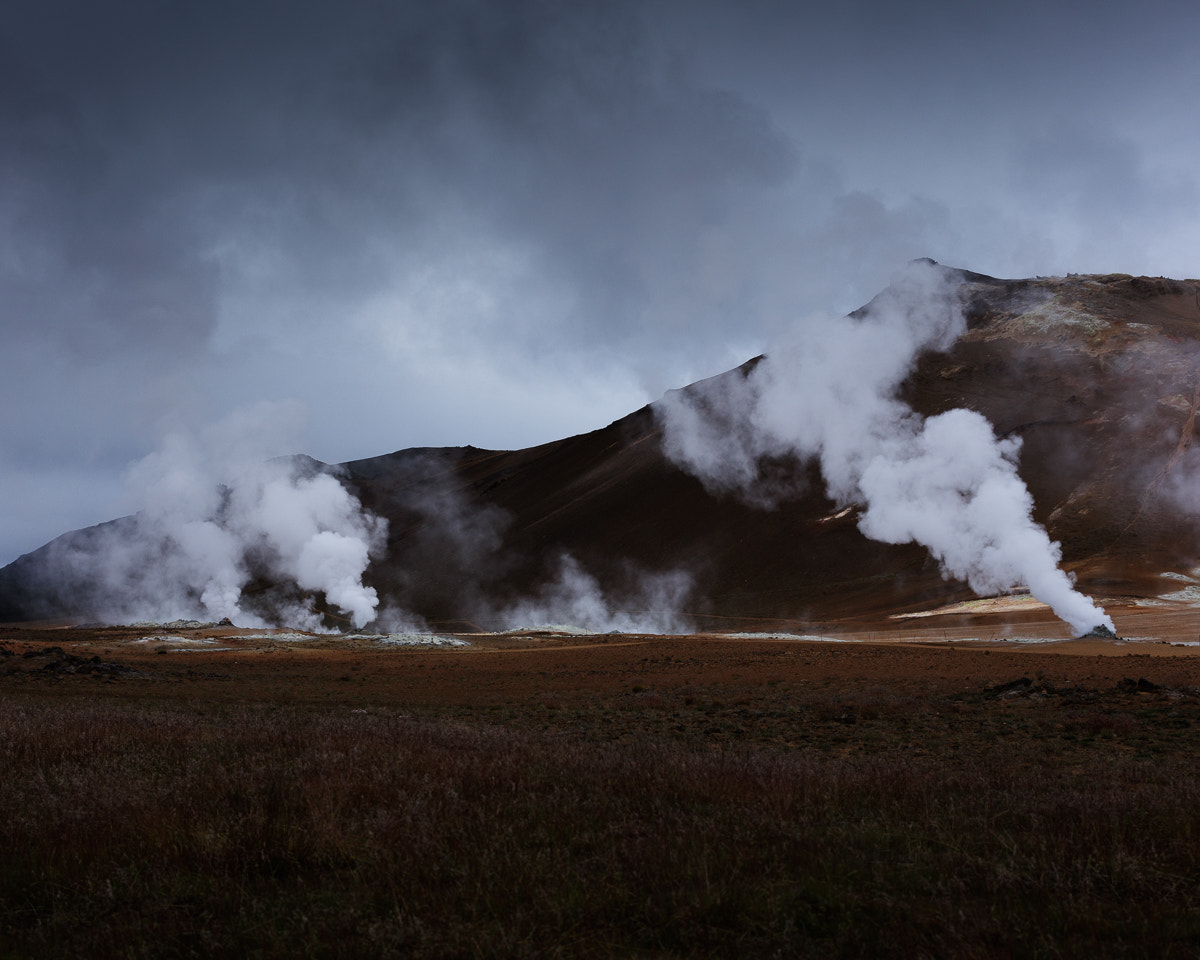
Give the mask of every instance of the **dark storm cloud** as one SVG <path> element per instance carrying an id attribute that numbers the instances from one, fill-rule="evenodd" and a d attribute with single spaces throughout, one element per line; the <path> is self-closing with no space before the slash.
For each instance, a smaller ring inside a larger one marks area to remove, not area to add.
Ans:
<path id="1" fill-rule="evenodd" d="M 8 406 L 26 411 L 0 431 L 8 468 L 36 462 L 46 469 L 83 458 L 101 470 L 115 447 L 126 457 L 153 431 L 156 418 L 221 413 L 213 392 L 253 400 L 244 383 L 274 377 L 279 362 L 298 361 L 320 349 L 335 369 L 369 364 L 373 343 L 347 344 L 343 328 L 372 297 L 401 297 L 433 270 L 442 316 L 425 300 L 405 339 L 442 333 L 516 350 L 573 348 L 648 338 L 647 306 L 685 296 L 708 230 L 733 217 L 737 190 L 762 190 L 786 180 L 794 164 L 791 147 L 761 111 L 734 93 L 701 89 L 652 50 L 632 4 L 478 3 L 426 5 L 214 4 L 18 4 L 7 7 L 0 100 L 0 218 Z M 462 307 L 493 285 L 490 275 L 512 250 L 520 261 L 508 298 L 481 317 Z M 711 334 L 720 317 L 696 313 Z M 542 289 L 554 292 L 550 309 L 537 304 Z M 663 311 L 679 327 L 689 311 Z"/>
<path id="2" fill-rule="evenodd" d="M 10 58 L 4 120 L 10 223 L 22 252 L 7 272 L 13 300 L 46 337 L 57 334 L 74 349 L 193 348 L 212 332 L 221 289 L 220 248 L 236 241 L 264 243 L 314 296 L 338 296 L 380 287 L 393 263 L 373 256 L 381 238 L 411 254 L 450 209 L 503 240 L 527 244 L 541 267 L 591 303 L 581 334 L 608 337 L 643 319 L 637 311 L 653 284 L 683 283 L 660 272 L 693 269 L 704 232 L 733 216 L 734 190 L 777 185 L 793 170 L 792 148 L 762 113 L 737 95 L 698 88 L 651 56 L 631 9 L 613 4 L 461 3 L 419 8 L 262 5 L 246 13 L 242 6 L 89 5 L 27 8 L 8 36 L 26 52 Z M 599 314 L 607 319 L 601 331 L 585 326 Z"/>
<path id="3" fill-rule="evenodd" d="M 1183 5 L 1040 5 L 850 3 L 815 7 L 774 2 L 657 2 L 157 3 L 9 2 L 0 19 L 0 400 L 11 413 L 0 425 L 0 562 L 70 526 L 107 516 L 122 467 L 147 453 L 164 428 L 212 423 L 240 405 L 297 397 L 310 408 L 309 453 L 336 460 L 417 444 L 521 445 L 600 425 L 681 382 L 740 362 L 801 318 L 841 314 L 867 300 L 903 261 L 923 255 L 994 273 L 1026 274 L 1097 268 L 1180 274 L 1198 243 L 1191 93 L 1199 79 Z"/>

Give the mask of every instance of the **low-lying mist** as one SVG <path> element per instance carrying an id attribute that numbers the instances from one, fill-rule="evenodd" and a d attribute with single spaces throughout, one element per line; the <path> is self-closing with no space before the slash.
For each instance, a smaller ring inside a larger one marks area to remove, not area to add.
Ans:
<path id="1" fill-rule="evenodd" d="M 498 505 L 476 497 L 455 471 L 456 450 L 406 451 L 388 458 L 381 509 L 392 519 L 388 561 L 388 602 L 379 615 L 380 624 L 413 624 L 414 611 L 442 610 L 482 628 L 501 631 L 565 626 L 591 632 L 677 633 L 689 630 L 688 618 L 682 612 L 693 592 L 692 574 L 680 569 L 649 570 L 619 557 L 610 557 L 601 572 L 566 549 L 549 548 L 543 553 L 516 549 L 507 538 L 516 518 Z"/>
<path id="2" fill-rule="evenodd" d="M 689 632 L 691 628 L 687 617 L 681 611 L 693 588 L 692 578 L 686 572 L 678 570 L 656 573 L 639 572 L 632 587 L 619 600 L 604 591 L 596 577 L 586 571 L 579 562 L 568 554 L 560 558 L 558 575 L 543 586 L 534 596 L 520 600 L 498 611 L 495 618 L 508 630 L 535 628 L 541 626 L 568 626 L 595 632 L 674 634 Z"/>

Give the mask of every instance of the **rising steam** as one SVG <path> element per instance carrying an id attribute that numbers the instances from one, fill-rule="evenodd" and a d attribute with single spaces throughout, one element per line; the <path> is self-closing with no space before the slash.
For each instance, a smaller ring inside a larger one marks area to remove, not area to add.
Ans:
<path id="1" fill-rule="evenodd" d="M 263 405 L 253 411 L 242 411 L 196 436 L 175 434 L 130 470 L 129 482 L 141 511 L 124 521 L 96 528 L 86 540 L 65 544 L 54 559 L 69 569 L 75 582 L 94 584 L 93 612 L 111 619 L 228 618 L 245 627 L 279 624 L 318 630 L 323 622 L 313 606 L 318 594 L 360 628 L 373 619 L 379 601 L 375 589 L 362 583 L 370 558 L 383 545 L 387 522 L 369 513 L 324 465 L 303 456 L 263 461 L 255 456 L 258 436 L 285 429 L 295 412 L 285 405 Z"/>
<path id="2" fill-rule="evenodd" d="M 873 302 L 846 320 L 808 328 L 740 376 L 721 378 L 668 394 L 656 407 L 665 434 L 664 447 L 669 458 L 701 479 L 713 492 L 737 492 L 756 505 L 771 507 L 796 491 L 763 465 L 781 457 L 818 458 L 829 496 L 840 505 L 865 504 L 858 528 L 869 538 L 891 543 L 917 542 L 928 548 L 948 577 L 965 579 L 978 594 L 995 594 L 1025 586 L 1079 634 L 1101 625 L 1113 629 L 1112 620 L 1090 600 L 1076 592 L 1068 575 L 1059 568 L 1061 549 L 1032 518 L 1032 499 L 1016 468 L 1020 439 L 998 440 L 988 420 L 963 408 L 925 420 L 898 398 L 898 389 L 922 351 L 946 349 L 966 330 L 957 278 L 930 261 L 917 261 Z"/>
<path id="3" fill-rule="evenodd" d="M 66 610 L 113 622 L 229 619 L 240 626 L 278 626 L 320 631 L 339 611 L 357 629 L 371 623 L 390 632 L 429 632 L 429 624 L 414 610 L 435 611 L 501 628 L 572 627 L 594 632 L 684 632 L 688 625 L 680 611 L 692 588 L 691 576 L 682 571 L 645 571 L 630 563 L 615 563 L 605 586 L 577 560 L 563 553 L 529 594 L 519 597 L 504 578 L 524 559 L 504 547 L 504 532 L 512 518 L 497 506 L 473 501 L 453 470 L 457 451 L 404 451 L 389 459 L 389 483 L 381 500 L 394 522 L 389 568 L 382 574 L 385 598 L 363 580 L 371 561 L 380 557 L 388 534 L 388 522 L 366 510 L 342 482 L 337 469 L 303 456 L 263 460 L 263 450 L 286 444 L 296 412 L 286 405 L 266 404 L 219 422 L 198 435 L 175 434 L 129 471 L 130 492 L 139 509 L 136 515 L 62 536 L 28 559 L 33 608 L 50 615 Z"/>
<path id="4" fill-rule="evenodd" d="M 680 608 L 692 590 L 692 579 L 686 572 L 677 570 L 657 573 L 637 572 L 633 587 L 619 601 L 604 591 L 597 580 L 570 555 L 560 557 L 557 575 L 534 595 L 509 606 L 498 613 L 496 618 L 508 629 L 522 629 L 571 626 L 594 632 L 673 634 L 688 632 L 690 628 Z"/>

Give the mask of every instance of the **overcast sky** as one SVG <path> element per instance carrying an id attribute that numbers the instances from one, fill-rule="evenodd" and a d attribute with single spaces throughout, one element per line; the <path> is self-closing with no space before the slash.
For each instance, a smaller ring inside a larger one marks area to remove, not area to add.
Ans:
<path id="1" fill-rule="evenodd" d="M 1181 277 L 1200 275 L 1200 14 L 1192 2 L 927 2 L 738 0 L 339 2 L 5 0 L 0 26 L 0 565 L 67 530 L 132 510 L 122 477 L 172 431 L 200 432 L 223 417 L 295 424 L 269 434 L 261 455 L 303 451 L 330 463 L 424 445 L 528 446 L 599 427 L 680 385 L 745 361 L 790 327 L 840 316 L 869 299 L 907 259 L 923 256 L 1003 277 L 1113 271 Z"/>

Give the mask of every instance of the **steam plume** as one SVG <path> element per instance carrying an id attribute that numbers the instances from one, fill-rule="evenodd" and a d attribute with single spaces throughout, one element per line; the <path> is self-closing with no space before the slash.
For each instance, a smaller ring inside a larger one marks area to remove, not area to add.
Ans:
<path id="1" fill-rule="evenodd" d="M 1032 499 L 1016 468 L 1019 439 L 998 440 L 987 419 L 963 408 L 924 420 L 896 395 L 921 352 L 948 348 L 966 328 L 956 280 L 932 261 L 917 261 L 870 305 L 846 320 L 807 328 L 740 377 L 721 378 L 665 396 L 656 408 L 665 433 L 664 448 L 669 458 L 701 479 L 714 493 L 737 492 L 760 506 L 770 507 L 797 491 L 782 484 L 764 464 L 779 457 L 818 458 L 829 496 L 840 505 L 865 504 L 858 528 L 868 537 L 891 543 L 918 542 L 929 549 L 947 577 L 965 579 L 978 594 L 1004 593 L 1025 585 L 1079 634 L 1113 621 L 1075 588 L 1060 567 L 1061 549 L 1032 518 Z"/>
<path id="2" fill-rule="evenodd" d="M 288 431 L 297 414 L 289 405 L 267 404 L 234 414 L 195 437 L 176 433 L 130 470 L 129 482 L 142 509 L 133 519 L 98 528 L 96 534 L 63 556 L 76 580 L 100 585 L 97 612 L 112 618 L 228 617 L 241 625 L 264 626 L 272 622 L 318 630 L 322 621 L 312 607 L 317 592 L 361 627 L 373 619 L 378 602 L 376 591 L 361 580 L 371 557 L 383 545 L 387 522 L 369 513 L 324 465 L 303 456 L 263 461 L 254 456 L 264 436 Z M 250 602 L 244 593 L 252 581 L 276 586 L 260 590 Z"/>
<path id="3" fill-rule="evenodd" d="M 570 626 L 596 632 L 672 634 L 685 632 L 689 629 L 679 611 L 692 587 L 691 577 L 683 571 L 635 574 L 633 587 L 619 603 L 606 594 L 595 577 L 590 574 L 570 555 L 560 557 L 558 576 L 535 595 L 510 606 L 497 616 L 510 629 L 556 626 Z"/>

